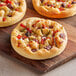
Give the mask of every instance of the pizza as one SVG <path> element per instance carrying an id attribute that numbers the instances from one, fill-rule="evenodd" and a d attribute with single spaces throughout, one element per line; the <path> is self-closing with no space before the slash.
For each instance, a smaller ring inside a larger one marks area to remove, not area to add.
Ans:
<path id="1" fill-rule="evenodd" d="M 46 19 L 39 18 L 35 17 L 30 17 L 32 18 L 28 18 L 23 21 L 19 23 L 17 27 L 13 29 L 11 36 L 11 42 L 12 46 L 17 53 L 22 56 L 30 59 L 38 60 L 42 60 L 51 58 L 56 56 L 62 53 L 65 48 L 67 44 L 67 34 L 63 26 L 60 24 L 54 21 Z"/>
<path id="2" fill-rule="evenodd" d="M 22 19 L 25 14 L 26 9 L 26 5 L 25 0 L 0 0 L 0 27 L 4 27 L 9 26 L 16 23 Z"/>
<path id="3" fill-rule="evenodd" d="M 76 0 L 32 0 L 33 5 L 37 12 L 42 15 L 50 18 L 64 18 L 72 16 L 76 14 Z"/>

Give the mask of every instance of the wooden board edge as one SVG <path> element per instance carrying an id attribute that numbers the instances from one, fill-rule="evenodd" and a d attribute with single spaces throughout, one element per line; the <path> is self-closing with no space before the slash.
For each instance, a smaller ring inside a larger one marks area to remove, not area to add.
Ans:
<path id="1" fill-rule="evenodd" d="M 50 68 L 52 69 L 48 68 L 47 70 L 41 71 L 44 73 L 48 72 L 62 65 L 75 58 L 76 58 L 76 55 L 69 57 L 63 60 L 59 63 L 58 63 L 55 65 Z"/>

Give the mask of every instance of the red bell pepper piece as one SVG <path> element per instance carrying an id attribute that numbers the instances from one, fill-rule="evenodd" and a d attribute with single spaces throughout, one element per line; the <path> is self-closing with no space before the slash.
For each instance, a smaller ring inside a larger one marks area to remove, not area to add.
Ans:
<path id="1" fill-rule="evenodd" d="M 9 4 L 13 3 L 9 0 L 7 0 L 3 1 L 7 4 L 9 3 Z"/>
<path id="2" fill-rule="evenodd" d="M 6 21 L 6 18 L 3 18 L 3 21 Z"/>
<path id="3" fill-rule="evenodd" d="M 26 28 L 26 26 L 21 23 L 20 26 L 24 28 Z"/>
<path id="4" fill-rule="evenodd" d="M 44 39 L 41 39 L 41 44 L 44 44 Z"/>
<path id="5" fill-rule="evenodd" d="M 62 11 L 65 9 L 61 7 L 60 6 L 59 10 Z"/>
<path id="6" fill-rule="evenodd" d="M 17 37 L 18 39 L 22 39 L 20 38 L 23 36 L 19 35 Z"/>

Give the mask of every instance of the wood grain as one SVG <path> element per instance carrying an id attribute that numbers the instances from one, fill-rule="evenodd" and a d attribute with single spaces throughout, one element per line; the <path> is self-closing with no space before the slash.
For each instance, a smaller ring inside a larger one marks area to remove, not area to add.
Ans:
<path id="1" fill-rule="evenodd" d="M 11 46 L 10 39 L 12 29 L 18 24 L 18 23 L 10 27 L 2 28 L 0 28 L 0 51 L 2 51 L 8 55 L 17 59 L 21 61 L 21 62 L 25 62 L 24 63 L 29 65 L 33 67 L 37 70 L 41 72 L 46 72 L 53 69 L 62 64 L 74 58 L 76 58 L 76 37 L 75 30 L 76 32 L 75 24 L 75 20 L 72 19 L 75 19 L 76 17 L 76 16 L 73 17 L 65 19 L 51 19 L 54 20 L 62 24 L 63 24 L 66 29 L 68 33 L 68 43 L 67 47 L 64 52 L 60 55 L 56 57 L 51 59 L 38 61 L 34 60 L 31 60 L 23 57 L 19 55 L 15 52 Z M 28 9 L 27 7 L 27 12 L 24 18 L 22 19 L 24 19 L 28 17 L 37 17 L 46 18 L 47 20 L 47 18 L 40 15 L 35 11 L 32 5 L 31 0 L 27 0 L 27 5 Z M 71 22 L 72 23 L 68 23 L 68 21 Z M 70 19 L 73 21 L 69 21 Z M 73 25 L 74 23 L 74 27 Z"/>

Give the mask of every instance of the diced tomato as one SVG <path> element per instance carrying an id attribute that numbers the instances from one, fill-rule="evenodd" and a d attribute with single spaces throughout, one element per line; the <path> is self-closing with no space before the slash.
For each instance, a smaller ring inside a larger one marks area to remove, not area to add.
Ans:
<path id="1" fill-rule="evenodd" d="M 20 38 L 23 36 L 19 35 L 17 37 L 18 39 L 22 39 Z"/>
<path id="2" fill-rule="evenodd" d="M 54 37 L 52 37 L 52 47 L 54 44 Z"/>
<path id="3" fill-rule="evenodd" d="M 3 21 L 6 21 L 6 18 L 3 18 Z"/>
<path id="4" fill-rule="evenodd" d="M 31 29 L 27 28 L 28 31 Z"/>
<path id="5" fill-rule="evenodd" d="M 31 40 L 29 43 L 29 46 L 32 42 Z"/>
<path id="6" fill-rule="evenodd" d="M 43 24 L 42 23 L 42 28 L 45 28 L 47 26 Z"/>
<path id="7" fill-rule="evenodd" d="M 48 27 L 52 29 L 54 27 L 55 26 L 50 26 Z"/>
<path id="8" fill-rule="evenodd" d="M 57 40 L 59 38 L 57 37 L 54 39 Z"/>
<path id="9" fill-rule="evenodd" d="M 34 27 L 35 27 L 38 22 L 40 22 L 40 20 L 39 20 L 37 21 L 36 22 L 36 23 L 31 26 Z"/>
<path id="10" fill-rule="evenodd" d="M 62 0 L 57 0 L 59 2 Z"/>
<path id="11" fill-rule="evenodd" d="M 18 43 L 18 47 L 20 47 L 21 43 L 19 41 Z"/>
<path id="12" fill-rule="evenodd" d="M 31 47 L 29 46 L 31 45 L 27 44 L 28 47 Z"/>
<path id="13" fill-rule="evenodd" d="M 31 33 L 32 33 L 32 30 L 28 31 Z"/>
<path id="14" fill-rule="evenodd" d="M 3 4 L 0 4 L 0 6 L 3 6 Z"/>
<path id="15" fill-rule="evenodd" d="M 57 30 L 55 31 L 53 31 L 53 38 L 57 32 L 60 32 Z"/>
<path id="16" fill-rule="evenodd" d="M 66 2 L 63 0 L 56 0 L 59 2 Z"/>
<path id="17" fill-rule="evenodd" d="M 24 28 L 26 28 L 26 26 L 25 25 L 21 23 L 20 26 Z"/>
<path id="18" fill-rule="evenodd" d="M 52 37 L 52 43 L 54 41 L 54 37 Z"/>
<path id="19" fill-rule="evenodd" d="M 49 6 L 52 7 L 56 7 L 53 5 Z"/>
<path id="20" fill-rule="evenodd" d="M 61 7 L 60 6 L 59 10 L 62 11 L 65 9 Z"/>
<path id="21" fill-rule="evenodd" d="M 28 32 L 29 31 L 31 34 L 32 32 L 33 31 L 28 28 L 26 28 Z"/>
<path id="22" fill-rule="evenodd" d="M 44 4 L 45 5 L 49 4 L 48 3 L 48 2 Z"/>
<path id="23" fill-rule="evenodd" d="M 7 5 L 5 4 L 0 4 L 0 7 Z"/>
<path id="24" fill-rule="evenodd" d="M 67 7 L 70 8 L 71 6 L 71 4 L 68 4 Z"/>
<path id="25" fill-rule="evenodd" d="M 56 31 L 53 32 L 55 33 L 60 32 L 58 31 L 60 30 L 56 30 Z"/>
<path id="26" fill-rule="evenodd" d="M 40 21 L 39 19 L 36 23 L 40 22 Z"/>
<path id="27" fill-rule="evenodd" d="M 65 2 L 66 1 L 62 0 L 61 2 Z"/>
<path id="28" fill-rule="evenodd" d="M 25 26 L 25 25 L 21 23 L 20 26 L 27 29 L 27 32 L 28 30 L 31 34 L 32 30 L 31 30 Z"/>
<path id="29" fill-rule="evenodd" d="M 52 39 L 50 37 L 46 37 L 46 39 Z"/>
<path id="30" fill-rule="evenodd" d="M 9 0 L 5 0 L 5 3 L 9 4 L 7 3 L 11 4 L 12 2 Z"/>
<path id="31" fill-rule="evenodd" d="M 19 9 L 14 9 L 17 11 L 19 11 Z"/>
<path id="32" fill-rule="evenodd" d="M 41 44 L 44 44 L 44 39 L 41 39 Z"/>

